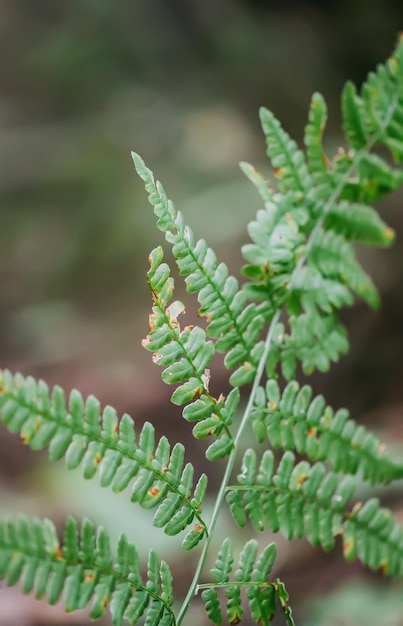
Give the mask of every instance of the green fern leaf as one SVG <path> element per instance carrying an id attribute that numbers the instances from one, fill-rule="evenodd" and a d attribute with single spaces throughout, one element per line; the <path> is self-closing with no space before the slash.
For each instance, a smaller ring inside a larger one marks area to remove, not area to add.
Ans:
<path id="1" fill-rule="evenodd" d="M 267 545 L 258 558 L 258 543 L 253 539 L 249 540 L 241 551 L 232 580 L 230 579 L 234 564 L 233 547 L 230 539 L 226 539 L 219 550 L 215 568 L 211 569 L 210 572 L 213 582 L 199 585 L 208 616 L 213 623 L 218 625 L 222 623 L 222 614 L 218 589 L 225 591 L 221 602 L 225 602 L 227 619 L 229 624 L 237 624 L 243 619 L 244 611 L 242 604 L 241 590 L 244 589 L 249 606 L 251 617 L 254 623 L 270 626 L 271 620 L 276 610 L 276 595 L 282 594 L 284 608 L 288 597 L 280 581 L 269 582 L 269 578 L 274 562 L 277 550 L 274 544 Z"/>
<path id="2" fill-rule="evenodd" d="M 320 94 L 314 94 L 305 133 L 307 164 L 303 154 L 270 112 L 262 109 L 261 116 L 268 145 L 268 153 L 277 176 L 279 193 L 269 190 L 259 174 L 246 164 L 242 167 L 267 204 L 248 228 L 253 243 L 243 246 L 243 254 L 249 265 L 242 269 L 248 280 L 243 289 L 250 300 L 259 302 L 263 314 L 269 322 L 286 304 L 291 315 L 289 332 L 274 332 L 283 339 L 274 343 L 268 358 L 267 369 L 269 376 L 275 376 L 278 362 L 286 379 L 294 378 L 297 361 L 302 361 L 303 372 L 310 374 L 315 368 L 324 371 L 348 349 L 345 332 L 332 311 L 352 302 L 350 290 L 366 299 L 371 306 L 377 306 L 378 298 L 375 287 L 360 267 L 348 240 L 386 246 L 393 241 L 393 232 L 367 203 L 398 187 L 403 180 L 403 172 L 392 167 L 370 150 L 379 143 L 389 148 L 398 161 L 403 152 L 399 152 L 403 134 L 403 86 L 401 62 L 401 47 L 400 43 L 387 66 L 379 66 L 376 73 L 370 74 L 359 97 L 352 83 L 346 86 L 342 100 L 344 128 L 351 150 L 341 150 L 331 162 L 324 155 L 322 140 L 327 115 L 325 102 Z M 333 245 L 331 258 L 324 260 L 328 251 L 321 252 L 326 235 Z M 236 372 L 240 381 L 248 380 L 245 370 Z M 336 250 L 336 242 L 340 243 L 345 256 Z M 314 342 L 326 347 L 325 354 Z"/>
<path id="3" fill-rule="evenodd" d="M 234 510 L 234 501 L 238 509 L 241 503 L 246 515 L 256 530 L 262 531 L 267 527 L 274 532 L 280 530 L 289 539 L 306 536 L 311 543 L 322 546 L 325 551 L 333 549 L 335 544 L 335 538 L 341 531 L 344 510 L 354 491 L 354 481 L 346 479 L 342 481 L 336 474 L 327 472 L 325 466 L 319 463 L 311 466 L 304 460 L 295 465 L 295 455 L 291 452 L 285 452 L 276 470 L 273 475 L 273 454 L 270 450 L 265 452 L 258 468 L 255 451 L 248 449 L 245 454 L 242 463 L 242 471 L 238 478 L 239 487 L 229 487 L 227 501 L 234 518 L 238 523 L 238 512 Z M 235 491 L 240 495 L 235 499 L 232 495 Z M 257 516 L 261 523 L 256 523 Z"/>
<path id="4" fill-rule="evenodd" d="M 194 545 L 206 535 L 207 529 L 201 515 L 201 506 L 205 491 L 207 478 L 202 476 L 192 495 L 194 470 L 191 464 L 184 465 L 184 446 L 177 443 L 171 451 L 168 441 L 164 436 L 155 447 L 154 427 L 146 422 L 141 430 L 137 443 L 133 420 L 125 414 L 119 422 L 115 411 L 109 406 L 101 413 L 99 402 L 91 395 L 85 404 L 80 393 L 74 390 L 71 394 L 68 409 L 66 405 L 63 392 L 56 386 L 50 399 L 47 384 L 41 381 L 37 384 L 32 378 L 25 379 L 19 375 L 13 377 L 9 371 L 1 371 L 0 376 L 0 420 L 13 432 L 20 432 L 24 443 L 35 449 L 49 448 L 50 460 L 57 460 L 65 456 L 68 469 L 75 469 L 81 466 L 85 478 L 92 478 L 99 470 L 102 487 L 111 487 L 115 492 L 123 491 L 132 483 L 131 501 L 139 503 L 143 508 L 157 508 L 153 523 L 171 534 L 181 531 L 195 519 L 199 530 L 186 545 Z M 178 511 L 182 511 L 181 516 L 187 523 L 167 525 Z M 169 517 L 165 510 L 169 504 Z"/>
<path id="5" fill-rule="evenodd" d="M 326 125 L 327 117 L 327 107 L 324 99 L 318 92 L 312 96 L 309 114 L 309 121 L 305 129 L 304 141 L 307 151 L 308 169 L 312 177 L 312 180 L 315 187 L 315 194 L 324 199 L 333 186 L 334 182 L 328 168 L 328 159 L 324 151 L 322 143 L 322 136 Z"/>
<path id="6" fill-rule="evenodd" d="M 335 279 L 341 285 L 345 284 L 358 296 L 363 298 L 373 308 L 379 307 L 379 296 L 375 286 L 370 278 L 361 267 L 356 258 L 354 250 L 350 242 L 347 241 L 344 236 L 333 231 L 325 231 L 319 228 L 309 254 L 309 261 L 320 273 L 326 279 Z"/>
<path id="7" fill-rule="evenodd" d="M 219 437 L 223 430 L 226 436 L 225 456 L 232 450 L 232 437 L 229 429 L 239 401 L 239 392 L 231 393 L 226 400 L 222 394 L 218 399 L 209 394 L 209 366 L 216 349 L 212 341 L 207 341 L 205 333 L 200 327 L 186 327 L 181 331 L 178 319 L 179 315 L 184 312 L 184 305 L 178 301 L 168 304 L 173 292 L 173 283 L 168 266 L 162 263 L 162 249 L 159 247 L 151 252 L 150 257 L 151 266 L 147 275 L 154 299 L 153 313 L 150 317 L 150 333 L 143 342 L 143 346 L 153 353 L 154 362 L 165 368 L 162 374 L 163 381 L 169 384 L 181 383 L 173 392 L 171 400 L 175 404 L 181 405 L 188 403 L 183 412 L 184 419 L 198 422 L 192 432 L 197 439 L 213 435 Z M 229 352 L 229 366 L 233 367 L 239 363 L 247 353 L 238 346 Z"/>
<path id="8" fill-rule="evenodd" d="M 91 601 L 90 618 L 96 619 L 104 615 L 108 606 L 114 626 L 120 626 L 125 620 L 134 625 L 144 614 L 146 623 L 172 625 L 177 624 L 172 609 L 172 577 L 166 562 L 160 562 L 152 550 L 149 555 L 148 578 L 145 582 L 141 575 L 138 557 L 134 546 L 122 535 L 119 540 L 116 557 L 112 557 L 108 534 L 101 526 L 98 530 L 88 519 L 84 520 L 80 532 L 73 517 L 67 520 L 62 544 L 60 544 L 54 525 L 48 520 L 41 521 L 37 519 L 30 521 L 22 515 L 15 519 L 7 518 L 0 519 L 0 578 L 7 580 L 8 585 L 14 585 L 21 581 L 25 593 L 34 593 L 38 598 L 46 594 L 51 605 L 57 603 L 63 593 L 66 612 L 83 609 Z"/>
<path id="9" fill-rule="evenodd" d="M 267 153 L 270 159 L 275 175 L 278 179 L 278 183 L 279 189 L 283 192 L 291 191 L 294 192 L 306 193 L 312 186 L 312 182 L 307 168 L 303 152 L 298 149 L 296 144 L 283 129 L 280 123 L 270 111 L 264 108 L 260 108 L 260 117 L 267 144 Z"/>
<path id="10" fill-rule="evenodd" d="M 390 193 L 398 189 L 403 184 L 403 171 L 390 166 L 386 161 L 376 154 L 364 154 L 360 160 L 357 168 L 359 175 L 360 185 L 356 184 L 360 191 L 357 195 L 357 201 L 372 202 L 380 199 L 386 194 Z"/>
<path id="11" fill-rule="evenodd" d="M 289 382 L 281 393 L 277 380 L 272 379 L 267 382 L 265 389 L 261 388 L 256 397 L 256 403 L 251 415 L 252 423 L 263 425 L 264 435 L 258 441 L 263 442 L 266 436 L 273 447 L 294 450 L 301 454 L 305 454 L 312 461 L 322 460 L 330 463 L 335 471 L 347 474 L 361 473 L 364 479 L 373 484 L 386 483 L 403 477 L 403 464 L 393 460 L 386 448 L 376 437 L 365 428 L 351 420 L 347 410 L 341 409 L 335 412 L 326 403 L 323 396 L 312 397 L 312 388 L 305 384 L 301 389 L 296 381 Z"/>
<path id="12" fill-rule="evenodd" d="M 290 452 L 285 452 L 274 475 L 272 471 L 272 451 L 266 451 L 258 469 L 255 451 L 247 450 L 242 461 L 242 471 L 238 479 L 239 487 L 229 487 L 227 500 L 236 523 L 239 517 L 238 510 L 241 504 L 254 527 L 261 531 L 267 526 L 274 532 L 280 530 L 288 539 L 305 536 L 314 545 L 320 545 L 327 551 L 334 548 L 336 536 L 343 535 L 344 556 L 348 561 L 357 558 L 374 570 L 381 570 L 395 577 L 402 574 L 403 527 L 395 522 L 390 511 L 380 507 L 377 498 L 370 498 L 366 503 L 355 505 L 351 511 L 346 509 L 355 489 L 354 479 L 346 477 L 342 479 L 337 474 L 327 471 L 324 465 L 317 463 L 311 467 L 305 460 L 295 464 L 295 456 Z M 258 513 L 265 524 L 259 528 L 252 517 Z M 249 493 L 258 494 L 258 498 L 254 497 L 251 515 Z M 237 491 L 239 495 L 235 500 L 232 494 Z M 245 572 L 250 565 L 246 561 Z M 233 508 L 234 501 L 236 505 L 235 515 Z"/>
<path id="13" fill-rule="evenodd" d="M 214 588 L 207 588 L 202 591 L 201 597 L 205 605 L 205 609 L 208 617 L 216 626 L 220 626 L 222 623 L 222 614 L 219 601 L 217 590 Z"/>
<path id="14" fill-rule="evenodd" d="M 380 507 L 378 499 L 372 498 L 363 504 L 358 503 L 344 522 L 342 530 L 343 538 L 343 550 L 346 560 L 352 560 L 357 558 L 373 570 L 393 576 L 401 576 L 403 572 L 403 526 L 395 522 L 393 516 L 389 510 Z"/>
<path id="15" fill-rule="evenodd" d="M 144 180 L 146 189 L 149 194 L 149 200 L 158 219 L 157 225 L 165 234 L 166 239 L 172 246 L 172 250 L 181 274 L 185 279 L 187 290 L 192 293 L 197 292 L 200 305 L 199 315 L 207 318 L 207 335 L 215 340 L 215 349 L 220 352 L 226 352 L 225 365 L 230 368 L 235 367 L 245 354 L 249 356 L 264 323 L 264 318 L 260 315 L 256 305 L 251 304 L 245 307 L 246 296 L 239 288 L 237 279 L 230 275 L 224 263 L 217 263 L 216 255 L 204 240 L 195 241 L 192 231 L 184 222 L 182 215 L 168 199 L 161 184 L 155 181 L 152 173 L 138 154 L 132 153 L 133 160 L 139 176 Z M 253 368 L 257 365 L 249 358 Z"/>
<path id="16" fill-rule="evenodd" d="M 324 226 L 326 230 L 332 230 L 337 233 L 343 234 L 345 238 L 351 240 L 379 246 L 388 246 L 393 243 L 394 233 L 380 218 L 376 211 L 366 205 L 356 204 L 352 204 L 345 202 L 332 206 L 325 217 Z"/>
<path id="17" fill-rule="evenodd" d="M 366 146 L 368 137 L 368 131 L 365 127 L 364 103 L 361 98 L 357 95 L 357 91 L 355 86 L 352 82 L 348 81 L 345 86 L 342 93 L 342 102 L 343 128 L 347 139 L 351 147 L 355 150 L 360 150 Z"/>
<path id="18" fill-rule="evenodd" d="M 243 172 L 248 178 L 255 186 L 262 198 L 263 202 L 273 202 L 273 195 L 267 183 L 264 179 L 262 175 L 257 171 L 255 167 L 248 163 L 244 162 L 240 162 L 240 167 Z"/>
<path id="19" fill-rule="evenodd" d="M 309 311 L 315 307 L 325 313 L 331 313 L 336 309 L 341 309 L 344 305 L 353 305 L 353 298 L 348 288 L 337 280 L 333 280 L 323 276 L 316 268 L 306 266 L 301 269 L 296 276 L 289 291 L 289 297 L 287 303 L 287 307 L 290 313 L 297 316 L 302 310 Z"/>
<path id="20" fill-rule="evenodd" d="M 270 377 L 275 377 L 277 364 L 281 361 L 282 373 L 286 380 L 294 379 L 295 375 L 297 360 L 300 360 L 304 373 L 309 375 L 316 369 L 322 372 L 328 371 L 331 361 L 336 362 L 342 354 L 347 353 L 349 345 L 347 340 L 345 328 L 338 322 L 335 314 L 322 314 L 312 307 L 308 312 L 304 312 L 297 316 L 292 316 L 289 321 L 290 327 L 290 333 L 285 332 L 282 324 L 277 325 L 274 333 L 273 348 L 267 363 L 267 372 Z"/>

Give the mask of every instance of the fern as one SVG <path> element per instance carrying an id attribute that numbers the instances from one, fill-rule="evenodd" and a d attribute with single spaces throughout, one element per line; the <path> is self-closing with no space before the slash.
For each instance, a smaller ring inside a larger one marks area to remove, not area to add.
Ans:
<path id="1" fill-rule="evenodd" d="M 115 625 L 125 619 L 134 624 L 144 615 L 148 624 L 174 624 L 172 578 L 168 565 L 163 561 L 159 562 L 156 552 L 150 551 L 147 569 L 147 580 L 143 580 L 140 569 L 140 562 L 135 548 L 122 534 L 119 540 L 116 556 L 113 560 L 107 532 L 102 528 L 96 529 L 90 521 L 85 518 L 79 533 L 76 521 L 71 517 L 67 521 L 61 546 L 54 526 L 50 520 L 41 521 L 35 518 L 32 522 L 22 515 L 15 519 L 6 518 L 0 522 L 0 574 L 11 586 L 21 580 L 24 593 L 34 592 L 37 598 L 47 596 L 50 605 L 57 603 L 63 593 L 65 610 L 69 612 L 83 608 L 91 599 L 92 605 L 90 617 L 96 619 L 103 616 L 108 606 Z"/>
<path id="2" fill-rule="evenodd" d="M 241 621 L 244 613 L 241 601 L 241 589 L 245 588 L 245 592 L 253 620 L 260 624 L 269 625 L 276 611 L 276 594 L 280 600 L 288 626 L 294 625 L 291 611 L 286 603 L 288 596 L 282 584 L 277 580 L 270 583 L 267 580 L 271 572 L 276 555 L 276 547 L 274 543 L 267 545 L 257 560 L 258 544 L 256 540 L 250 539 L 241 551 L 234 575 L 235 581 L 230 581 L 234 560 L 231 540 L 227 538 L 223 543 L 218 553 L 216 567 L 210 570 L 212 583 L 199 585 L 199 589 L 203 590 L 201 596 L 205 604 L 207 615 L 216 626 L 222 623 L 222 612 L 219 599 L 218 591 L 223 588 L 226 599 L 226 614 L 229 624 L 236 624 Z"/>
<path id="3" fill-rule="evenodd" d="M 84 478 L 91 479 L 99 470 L 101 487 L 111 487 L 116 492 L 124 491 L 132 482 L 131 502 L 136 502 L 146 509 L 157 507 L 153 522 L 156 527 L 163 528 L 168 535 L 178 534 L 196 518 L 197 522 L 197 533 L 193 528 L 184 540 L 184 547 L 189 550 L 206 534 L 206 525 L 201 516 L 200 509 L 207 485 L 207 477 L 202 475 L 193 491 L 194 467 L 189 463 L 184 467 L 184 447 L 179 443 L 171 450 L 167 439 L 163 436 L 155 447 L 154 427 L 146 421 L 139 435 L 137 443 L 133 422 L 128 415 L 124 415 L 119 422 L 115 410 L 107 406 L 102 414 L 97 400 L 91 395 L 84 404 L 80 392 L 72 391 L 67 409 L 63 390 L 56 386 L 50 398 L 47 386 L 42 380 L 38 385 L 32 378 L 14 377 L 6 370 L 0 379 L 1 389 L 0 403 L 2 419 L 11 432 L 20 432 L 22 441 L 36 451 L 48 447 L 50 460 L 55 461 L 65 456 L 67 469 L 76 469 L 81 465 Z"/>
<path id="4" fill-rule="evenodd" d="M 336 548 L 340 536 L 346 560 L 358 559 L 373 570 L 393 576 L 403 576 L 403 528 L 374 496 L 361 503 L 355 492 L 361 480 L 379 486 L 403 477 L 403 464 L 393 458 L 375 435 L 354 421 L 345 408 L 334 409 L 308 385 L 300 386 L 295 377 L 298 367 L 306 374 L 326 370 L 349 349 L 347 333 L 338 312 L 361 297 L 374 309 L 380 304 L 377 289 L 355 255 L 354 242 L 389 247 L 395 235 L 370 204 L 403 185 L 403 92 L 403 42 L 401 38 L 391 59 L 371 73 L 359 92 L 348 82 L 342 93 L 342 115 L 346 146 L 329 158 L 322 147 L 328 109 L 321 94 L 313 94 L 304 136 L 305 152 L 299 148 L 272 113 L 262 108 L 261 119 L 276 183 L 273 189 L 256 169 L 244 162 L 240 166 L 262 197 L 263 207 L 247 226 L 251 242 L 243 246 L 245 284 L 241 286 L 204 240 L 198 240 L 142 159 L 133 153 L 134 164 L 144 183 L 160 229 L 164 234 L 189 293 L 196 293 L 205 327 L 186 325 L 184 303 L 174 299 L 174 281 L 160 246 L 151 251 L 147 278 L 154 302 L 144 346 L 162 369 L 162 381 L 174 387 L 170 400 L 182 409 L 183 418 L 193 424 L 193 436 L 208 440 L 207 461 L 225 460 L 223 476 L 209 520 L 202 511 L 208 482 L 205 473 L 196 479 L 193 464 L 184 462 L 185 448 L 178 442 L 172 449 L 165 436 L 156 442 L 153 426 L 147 421 L 136 435 L 133 419 L 107 406 L 102 410 L 94 396 L 85 400 L 74 390 L 66 404 L 63 390 L 4 370 L 0 372 L 0 420 L 34 450 L 47 448 L 51 462 L 64 458 L 68 470 L 79 469 L 87 480 L 99 474 L 101 486 L 119 492 L 131 489 L 130 498 L 135 505 L 154 510 L 153 524 L 169 535 L 183 534 L 182 548 L 190 550 L 201 544 L 194 575 L 185 598 L 175 606 L 171 570 L 151 549 L 145 577 L 135 548 L 122 534 L 113 558 L 108 533 L 85 518 L 79 531 L 76 520 L 68 518 L 61 543 L 50 520 L 0 518 L 0 576 L 10 585 L 21 582 L 23 592 L 46 596 L 51 605 L 63 597 L 67 612 L 92 605 L 90 616 L 95 620 L 109 608 L 113 624 L 181 625 L 196 592 L 201 595 L 208 617 L 216 625 L 243 621 L 246 604 L 253 622 L 269 626 L 278 608 L 288 626 L 294 623 L 284 584 L 273 574 L 277 549 L 274 543 L 260 549 L 256 539 L 249 539 L 239 552 L 232 537 L 225 537 L 209 575 L 204 570 L 219 515 L 225 501 L 238 527 L 281 532 L 288 539 L 304 537 L 327 552 Z M 232 391 L 213 396 L 208 387 L 215 353 L 223 353 Z M 241 444 L 249 428 L 265 449 L 260 456 L 248 447 L 236 472 Z M 245 407 L 240 411 L 240 386 L 251 384 Z"/>

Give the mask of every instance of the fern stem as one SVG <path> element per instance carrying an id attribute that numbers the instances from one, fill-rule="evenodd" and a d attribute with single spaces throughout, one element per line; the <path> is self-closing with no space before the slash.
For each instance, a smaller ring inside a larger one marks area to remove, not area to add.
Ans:
<path id="1" fill-rule="evenodd" d="M 254 380 L 251 392 L 244 413 L 234 440 L 234 445 L 228 458 L 227 464 L 218 493 L 208 529 L 208 535 L 204 544 L 192 581 L 177 617 L 177 626 L 180 626 L 186 614 L 193 597 L 197 592 L 198 583 L 202 570 L 204 566 L 214 531 L 225 496 L 236 459 L 238 450 L 238 445 L 242 437 L 249 420 L 257 390 L 264 371 L 268 356 L 272 343 L 273 334 L 281 314 L 281 308 L 276 313 L 270 324 L 265 342 L 265 348 L 259 363 Z"/>

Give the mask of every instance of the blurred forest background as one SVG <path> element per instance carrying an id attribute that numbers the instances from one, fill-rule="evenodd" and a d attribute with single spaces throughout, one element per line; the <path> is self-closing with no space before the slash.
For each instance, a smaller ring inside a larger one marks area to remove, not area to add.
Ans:
<path id="1" fill-rule="evenodd" d="M 148 330 L 147 316 L 152 302 L 145 280 L 148 252 L 162 242 L 142 185 L 131 164 L 130 149 L 138 151 L 155 172 L 199 238 L 204 236 L 235 274 L 239 274 L 241 244 L 247 241 L 245 226 L 260 205 L 256 192 L 237 167 L 240 160 L 250 161 L 269 176 L 263 137 L 258 122 L 258 106 L 268 106 L 300 143 L 312 92 L 318 90 L 325 96 L 331 113 L 325 143 L 331 154 L 340 142 L 339 92 L 347 78 L 361 83 L 367 72 L 389 55 L 403 26 L 403 0 L 307 0 L 275 2 L 258 0 L 3 0 L 0 4 L 0 121 L 1 133 L 0 204 L 0 366 L 34 375 L 68 390 L 74 387 L 131 414 L 140 425 L 147 418 L 172 441 L 186 442 L 189 456 L 201 472 L 204 468 L 203 454 L 177 410 L 168 403 L 170 392 L 160 380 L 160 373 L 139 343 Z M 352 352 L 326 376 L 313 376 L 310 383 L 336 407 L 348 406 L 354 418 L 376 430 L 398 455 L 403 453 L 403 224 L 401 191 L 382 203 L 383 216 L 397 231 L 398 242 L 391 251 L 359 251 L 382 292 L 383 308 L 374 315 L 360 303 L 344 314 L 350 330 Z M 68 511 L 106 525 L 115 537 L 123 529 L 138 546 L 153 547 L 174 566 L 177 594 L 184 593 L 192 571 L 192 557 L 175 569 L 182 555 L 176 543 L 150 530 L 150 517 L 128 504 L 128 498 L 114 496 L 81 479 L 79 472 L 67 474 L 61 463 L 48 467 L 45 455 L 31 453 L 3 428 L 0 432 L 0 513 L 20 511 L 53 518 L 60 526 Z M 300 541 L 289 545 L 279 536 L 280 556 L 277 571 L 289 589 L 297 623 L 304 626 L 403 625 L 402 586 L 372 575 L 356 564 L 346 565 L 338 554 L 326 555 Z M 36 626 L 48 624 L 88 624 L 87 614 L 64 616 L 62 609 L 20 596 L 19 590 L 0 589 L 0 626 Z M 401 484 L 384 493 L 385 500 L 403 519 Z M 196 626 L 207 623 L 196 603 L 188 619 Z M 216 386 L 225 392 L 225 374 L 217 365 Z M 220 466 L 212 469 L 212 484 L 220 479 Z M 186 298 L 191 318 L 198 306 Z"/>

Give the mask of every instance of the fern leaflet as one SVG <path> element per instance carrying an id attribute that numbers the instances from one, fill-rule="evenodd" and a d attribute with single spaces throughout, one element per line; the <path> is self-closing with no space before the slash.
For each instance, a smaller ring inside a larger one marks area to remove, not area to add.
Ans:
<path id="1" fill-rule="evenodd" d="M 99 471 L 101 487 L 111 487 L 116 492 L 124 491 L 133 481 L 131 500 L 138 503 L 144 508 L 157 508 L 153 522 L 155 526 L 163 528 L 168 535 L 176 535 L 187 527 L 195 518 L 197 523 L 184 539 L 184 548 L 191 549 L 206 535 L 207 529 L 200 512 L 207 485 L 207 478 L 203 473 L 194 489 L 193 484 L 194 469 L 190 463 L 184 464 L 184 446 L 177 443 L 172 450 L 167 439 L 163 436 L 156 447 L 153 426 L 147 422 L 143 426 L 137 442 L 132 418 L 125 414 L 119 423 L 115 410 L 107 406 L 102 414 L 97 400 L 91 395 L 85 403 L 78 391 L 71 392 L 68 409 L 65 404 L 64 392 L 56 386 L 50 398 L 47 385 L 42 381 L 37 384 L 31 377 L 27 378 L 4 371 L 0 373 L 0 419 L 11 432 L 20 432 L 23 442 L 35 450 L 48 447 L 50 460 L 55 461 L 65 456 L 67 469 L 75 469 L 81 464 L 84 477 L 90 479 Z"/>
<path id="2" fill-rule="evenodd" d="M 256 540 L 252 539 L 247 542 L 241 551 L 234 575 L 234 580 L 230 581 L 230 576 L 233 570 L 234 562 L 232 543 L 230 539 L 226 539 L 219 550 L 215 568 L 211 569 L 210 572 L 213 582 L 199 585 L 208 616 L 212 622 L 218 626 L 222 623 L 222 613 L 218 590 L 223 589 L 225 595 L 226 615 L 229 624 L 237 624 L 243 619 L 244 611 L 242 604 L 241 590 L 244 589 L 249 606 L 251 617 L 255 623 L 270 626 L 271 620 L 276 611 L 276 595 L 282 595 L 282 607 L 289 625 L 294 625 L 290 610 L 286 604 L 288 597 L 283 585 L 278 579 L 272 582 L 267 581 L 273 566 L 277 551 L 275 544 L 268 545 L 258 557 L 258 544 Z"/>
<path id="3" fill-rule="evenodd" d="M 112 556 L 108 534 L 102 527 L 96 528 L 88 519 L 84 520 L 79 532 L 76 521 L 70 517 L 66 524 L 61 545 L 52 521 L 35 519 L 31 522 L 21 514 L 18 518 L 4 518 L 0 520 L 0 578 L 6 579 L 9 585 L 14 585 L 21 581 L 24 593 L 35 593 L 37 599 L 46 595 L 50 604 L 56 604 L 63 593 L 66 612 L 82 609 L 91 601 L 91 620 L 103 616 L 108 606 L 114 626 L 120 626 L 125 619 L 131 624 L 136 624 L 143 615 L 148 625 L 174 626 L 176 622 L 172 608 L 173 601 L 172 578 L 168 565 L 164 561 L 160 562 L 152 549 L 149 554 L 147 580 L 143 580 L 140 569 L 140 562 L 135 548 L 123 534 L 119 538 L 116 557 Z"/>
<path id="4" fill-rule="evenodd" d="M 290 382 L 281 393 L 278 382 L 272 379 L 267 382 L 265 389 L 260 387 L 256 395 L 255 406 L 251 413 L 251 419 L 257 440 L 262 444 L 267 437 L 273 447 L 296 451 L 307 456 L 311 461 L 322 460 L 331 463 L 335 471 L 353 475 L 361 472 L 363 478 L 373 484 L 386 483 L 403 477 L 403 464 L 393 460 L 384 445 L 362 425 L 358 425 L 350 419 L 347 409 L 340 409 L 335 412 L 327 405 L 323 396 L 312 397 L 312 389 L 308 384 L 302 387 L 295 381 Z"/>

